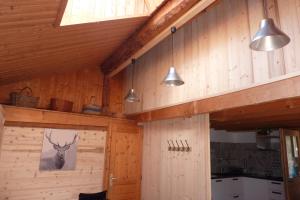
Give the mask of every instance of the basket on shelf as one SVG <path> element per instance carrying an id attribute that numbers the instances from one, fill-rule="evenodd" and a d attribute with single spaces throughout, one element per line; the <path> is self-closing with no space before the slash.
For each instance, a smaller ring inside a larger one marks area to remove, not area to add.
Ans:
<path id="1" fill-rule="evenodd" d="M 73 102 L 61 99 L 55 98 L 51 98 L 50 101 L 50 109 L 52 110 L 66 112 L 72 112 L 73 106 Z"/>
<path id="2" fill-rule="evenodd" d="M 11 104 L 15 106 L 26 107 L 36 108 L 38 104 L 39 100 L 39 97 L 34 97 L 33 94 L 32 89 L 29 87 L 25 87 L 18 92 L 11 92 L 10 95 Z"/>
<path id="3" fill-rule="evenodd" d="M 89 104 L 87 104 L 83 105 L 82 112 L 82 113 L 89 114 L 101 114 L 102 108 L 101 110 L 101 106 L 96 104 L 96 98 L 95 96 L 91 96 Z"/>

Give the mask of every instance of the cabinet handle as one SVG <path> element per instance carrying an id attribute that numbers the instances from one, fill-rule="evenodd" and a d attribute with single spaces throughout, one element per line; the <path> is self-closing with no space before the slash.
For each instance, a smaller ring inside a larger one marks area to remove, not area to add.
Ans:
<path id="1" fill-rule="evenodd" d="M 283 193 L 279 192 L 272 191 L 273 194 L 281 195 Z"/>
<path id="2" fill-rule="evenodd" d="M 233 181 L 240 180 L 238 178 L 234 178 L 232 179 Z"/>
<path id="3" fill-rule="evenodd" d="M 277 185 L 281 185 L 281 183 L 277 182 L 271 182 L 271 184 Z"/>
<path id="4" fill-rule="evenodd" d="M 222 182 L 224 180 L 216 180 L 216 182 Z"/>
<path id="5" fill-rule="evenodd" d="M 234 200 L 236 198 L 239 198 L 239 195 L 237 195 L 233 196 Z"/>

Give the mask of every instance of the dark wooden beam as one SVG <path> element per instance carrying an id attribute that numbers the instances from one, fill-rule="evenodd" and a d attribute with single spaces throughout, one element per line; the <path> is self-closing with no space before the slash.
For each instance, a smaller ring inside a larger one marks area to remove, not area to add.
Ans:
<path id="1" fill-rule="evenodd" d="M 191 14 L 185 17 L 180 22 L 185 23 L 201 11 L 208 7 L 211 4 L 217 0 L 167 0 L 155 11 L 147 22 L 139 29 L 133 34 L 108 58 L 103 62 L 102 66 L 102 70 L 105 74 L 109 74 L 112 76 L 119 72 L 127 66 L 129 61 L 132 57 L 136 57 L 137 52 L 142 51 L 143 53 L 139 53 L 140 55 L 154 46 L 156 44 L 169 35 L 170 30 L 168 30 L 172 24 L 182 16 L 188 13 L 189 10 L 197 4 L 199 8 L 195 9 Z M 161 34 L 165 31 L 167 31 L 166 34 Z"/>
<path id="2" fill-rule="evenodd" d="M 59 27 L 61 23 L 66 7 L 68 2 L 68 0 L 61 0 L 57 15 L 56 19 L 53 25 L 56 27 Z"/>

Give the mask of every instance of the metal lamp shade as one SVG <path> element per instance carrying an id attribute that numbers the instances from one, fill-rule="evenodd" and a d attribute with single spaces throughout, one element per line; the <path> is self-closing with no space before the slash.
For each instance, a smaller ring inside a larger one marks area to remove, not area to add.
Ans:
<path id="1" fill-rule="evenodd" d="M 174 67 L 170 67 L 169 71 L 167 75 L 164 79 L 162 83 L 168 86 L 179 86 L 184 84 L 184 82 L 181 78 L 177 73 L 175 68 Z"/>
<path id="2" fill-rule="evenodd" d="M 290 38 L 283 32 L 275 26 L 273 19 L 269 18 L 267 18 L 262 20 L 260 24 L 260 28 L 254 37 L 250 45 L 250 48 L 257 51 L 270 51 L 281 48 L 288 44 L 290 42 Z"/>
<path id="3" fill-rule="evenodd" d="M 132 103 L 135 102 L 139 102 L 140 100 L 138 96 L 136 94 L 134 90 L 135 89 L 130 89 L 124 99 L 128 102 Z"/>

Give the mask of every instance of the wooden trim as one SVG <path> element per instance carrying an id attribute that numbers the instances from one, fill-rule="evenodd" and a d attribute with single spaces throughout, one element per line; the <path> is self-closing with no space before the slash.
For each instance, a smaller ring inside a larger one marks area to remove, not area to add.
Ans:
<path id="1" fill-rule="evenodd" d="M 288 173 L 287 170 L 287 162 L 285 154 L 286 156 L 286 150 L 285 146 L 286 146 L 285 142 L 284 133 L 284 129 L 280 129 L 280 139 L 281 155 L 281 163 L 283 175 L 284 186 L 285 192 L 285 197 L 287 200 L 289 199 L 288 196 L 288 192 L 287 179 L 286 174 Z"/>
<path id="2" fill-rule="evenodd" d="M 1 157 L 1 152 L 2 142 L 4 127 L 5 120 L 4 111 L 2 105 L 0 105 L 0 155 Z"/>
<path id="3" fill-rule="evenodd" d="M 106 143 L 106 147 L 105 168 L 103 182 L 103 189 L 106 191 L 108 191 L 109 187 L 109 176 L 110 166 L 111 150 L 112 134 L 112 130 L 111 130 L 112 125 L 111 124 L 108 128 L 107 133 Z"/>
<path id="4" fill-rule="evenodd" d="M 59 27 L 61 23 L 65 10 L 67 6 L 68 0 L 61 0 L 57 15 L 56 19 L 53 25 L 55 27 Z"/>
<path id="5" fill-rule="evenodd" d="M 24 124 L 36 125 L 38 126 L 40 124 L 45 125 L 49 124 L 58 126 L 63 125 L 87 127 L 109 127 L 110 123 L 137 123 L 132 120 L 102 116 L 89 115 L 73 113 L 62 112 L 46 110 L 29 108 L 18 107 L 12 106 L 7 106 L 3 106 L 3 107 L 6 114 L 6 118 L 5 125 L 7 124 L 12 125 L 16 124 L 20 124 L 26 125 Z"/>
<path id="6" fill-rule="evenodd" d="M 172 106 L 151 111 L 145 112 L 138 114 L 126 115 L 130 118 L 142 122 L 169 119 L 181 117 L 188 117 L 199 114 L 204 113 L 208 113 L 227 109 L 240 107 L 242 106 L 253 105 L 267 102 L 274 101 L 281 99 L 286 99 L 294 97 L 300 97 L 300 76 L 296 76 L 298 77 L 294 77 L 253 87 L 242 90 L 208 98 Z"/>
<path id="7" fill-rule="evenodd" d="M 110 77 L 112 77 L 121 71 L 128 66 L 131 62 L 131 58 L 137 58 L 141 56 L 169 35 L 170 35 L 170 29 L 173 25 L 179 28 L 209 6 L 217 0 L 182 0 L 179 2 L 173 1 L 175 0 L 170 0 L 160 7 L 146 23 L 143 27 L 131 36 L 121 47 L 121 48 L 106 60 L 102 65 L 102 70 Z M 174 7 L 173 4 L 178 4 Z"/>
<path id="8" fill-rule="evenodd" d="M 138 189 L 139 187 L 138 195 L 137 199 L 142 199 L 141 187 L 142 177 L 142 162 L 143 156 L 142 158 L 143 154 L 143 127 L 141 126 L 139 126 L 138 135 L 139 133 L 139 139 L 140 143 L 139 144 L 139 151 L 140 155 L 139 156 L 139 160 L 136 162 L 141 164 L 140 165 L 137 174 L 138 172 L 138 177 L 140 177 L 140 180 L 138 180 Z"/>

